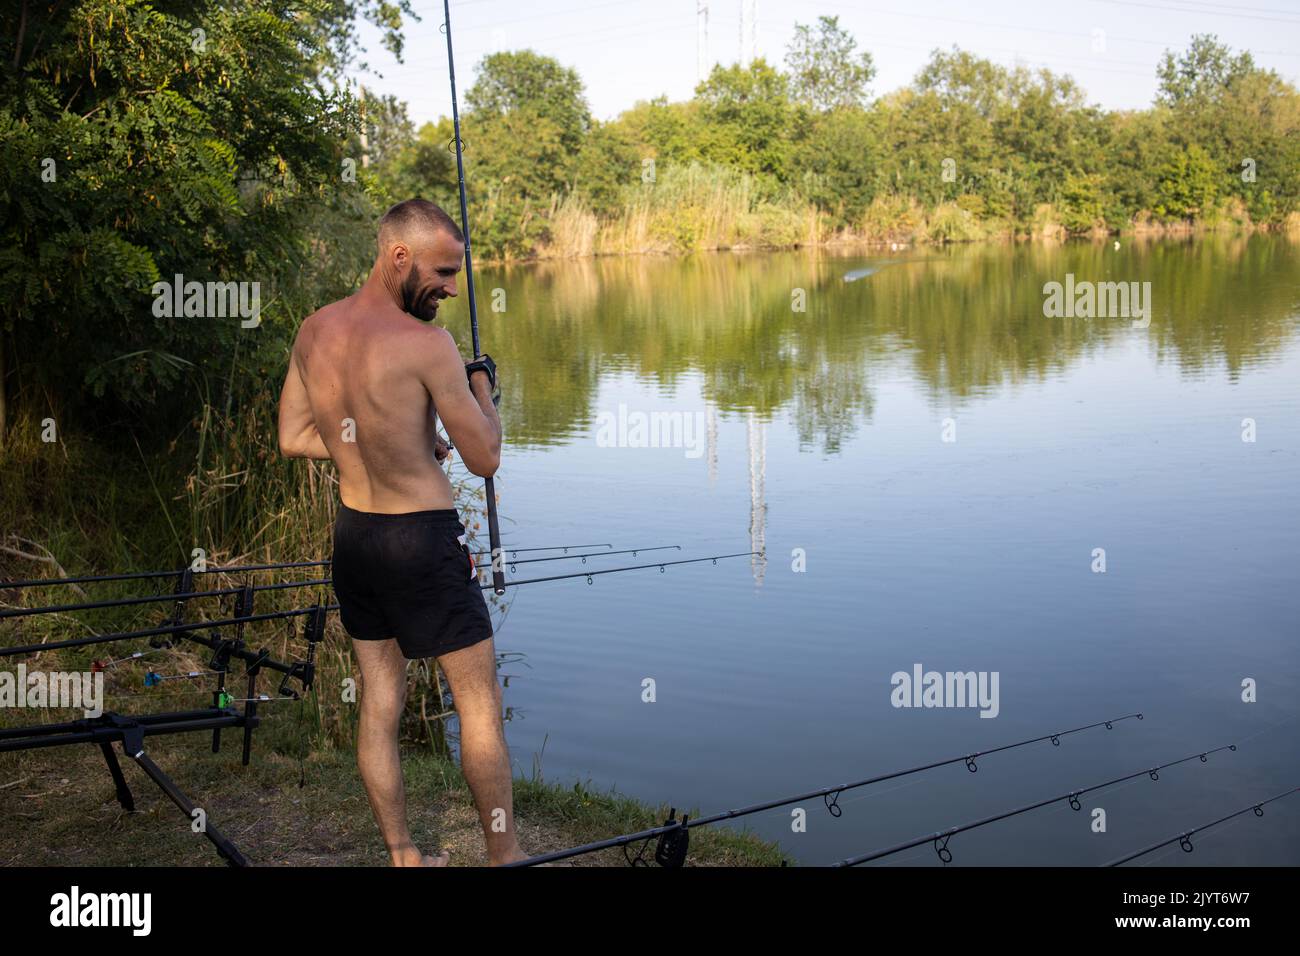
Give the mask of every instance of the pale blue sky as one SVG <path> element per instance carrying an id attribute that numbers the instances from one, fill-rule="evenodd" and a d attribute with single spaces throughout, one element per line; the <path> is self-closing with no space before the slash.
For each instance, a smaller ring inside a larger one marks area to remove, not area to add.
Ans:
<path id="1" fill-rule="evenodd" d="M 1193 33 L 1211 32 L 1236 49 L 1250 49 L 1260 64 L 1274 69 L 1294 84 L 1300 76 L 1300 0 L 1039 0 L 963 0 L 912 0 L 904 4 L 862 0 L 757 0 L 756 52 L 779 65 L 797 23 L 813 24 L 819 15 L 834 15 L 873 54 L 878 70 L 872 93 L 888 92 L 909 82 L 934 48 L 956 45 L 1003 64 L 1021 63 L 1072 74 L 1093 101 L 1107 108 L 1141 108 L 1150 103 L 1156 88 L 1155 67 L 1165 48 L 1184 49 Z M 462 101 L 480 58 L 495 49 L 534 49 L 578 70 L 595 116 L 608 120 L 638 101 L 666 93 L 671 100 L 689 99 L 697 79 L 697 0 L 461 0 L 452 3 L 453 35 Z M 441 0 L 413 0 L 422 22 L 408 26 L 404 65 L 383 52 L 373 28 L 363 24 L 362 34 L 373 70 L 363 78 L 369 88 L 404 99 L 416 124 L 450 113 Z M 738 59 L 742 0 L 709 0 L 709 60 L 731 64 Z M 1104 37 L 1103 51 L 1093 52 L 1098 36 Z"/>

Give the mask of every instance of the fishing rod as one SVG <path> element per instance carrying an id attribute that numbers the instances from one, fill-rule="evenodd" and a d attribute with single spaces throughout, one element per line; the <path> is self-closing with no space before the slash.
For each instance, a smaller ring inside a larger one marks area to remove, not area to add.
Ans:
<path id="1" fill-rule="evenodd" d="M 129 606 L 169 601 L 185 601 L 198 598 L 226 596 L 250 592 L 271 591 L 330 584 L 332 579 L 326 578 L 315 580 L 288 582 L 257 586 L 248 586 L 196 592 L 184 591 L 166 595 L 147 596 L 86 603 L 15 609 L 0 611 L 0 619 L 14 618 L 47 613 L 55 613 Z"/>
<path id="2" fill-rule="evenodd" d="M 264 564 L 196 569 L 192 567 L 176 570 L 121 573 L 105 575 L 7 581 L 0 581 L 0 590 L 42 586 L 68 585 L 169 577 L 182 574 L 187 570 L 193 574 L 250 572 L 268 570 L 328 566 L 331 560 L 271 564 Z"/>
<path id="3" fill-rule="evenodd" d="M 570 548 L 582 548 L 595 547 L 612 548 L 613 544 L 606 543 L 602 544 L 578 544 L 563 546 L 555 546 L 543 548 L 509 548 L 504 550 L 511 554 L 517 554 L 521 553 L 554 550 L 562 550 L 567 554 Z M 480 556 L 491 553 L 486 551 L 480 551 L 471 553 L 475 556 Z"/>
<path id="4" fill-rule="evenodd" d="M 459 200 L 461 212 L 473 355 L 475 360 L 481 355 L 472 266 L 471 240 L 456 89 L 450 18 L 449 0 L 444 0 L 444 16 L 443 32 L 446 36 L 458 179 Z M 504 573 L 500 563 L 502 555 L 499 525 L 493 476 L 483 478 L 488 519 L 493 587 L 495 594 L 504 594 L 506 587 Z"/>
<path id="5" fill-rule="evenodd" d="M 195 630 L 233 626 L 311 614 L 320 607 L 327 611 L 336 611 L 340 607 L 337 603 L 299 609 L 243 615 L 212 621 L 168 624 L 139 630 L 97 635 L 60 641 L 0 648 L 0 657 L 11 656 L 139 638 L 183 634 L 193 640 L 204 641 L 188 633 Z M 606 569 L 598 569 L 510 582 L 514 586 L 585 577 L 590 584 L 593 576 L 658 567 L 662 572 L 668 566 L 699 563 L 707 561 L 714 562 L 730 558 L 759 555 L 764 552 L 743 552 L 737 553 Z M 485 590 L 495 585 L 484 584 L 480 587 Z M 321 579 L 323 584 L 332 583 L 332 579 Z"/>
<path id="6" fill-rule="evenodd" d="M 1179 843 L 1184 852 L 1191 853 L 1194 849 L 1189 837 L 1199 832 L 1206 830 L 1251 811 L 1258 817 L 1263 817 L 1263 806 L 1300 791 L 1300 787 L 1295 787 L 1264 800 L 1259 801 L 1233 813 L 1186 831 L 1176 836 L 1154 844 L 1104 865 L 1108 867 L 1118 866 L 1174 843 Z"/>
<path id="7" fill-rule="evenodd" d="M 630 554 L 634 557 L 643 552 L 652 552 L 662 550 L 681 550 L 681 546 L 674 545 L 632 549 L 627 549 L 602 552 L 593 552 L 518 560 L 509 560 L 505 562 L 513 573 L 517 565 L 577 559 L 581 559 L 584 565 L 589 557 L 603 557 L 622 554 Z"/>
<path id="8" fill-rule="evenodd" d="M 593 576 L 658 567 L 662 574 L 667 566 L 699 563 L 711 560 L 715 565 L 717 561 L 730 558 L 763 555 L 764 552 L 752 551 L 708 557 L 661 562 L 608 569 L 599 569 L 560 575 L 512 581 L 510 586 L 539 583 L 585 577 L 591 585 Z M 482 589 L 486 589 L 490 585 L 482 585 Z"/>
<path id="9" fill-rule="evenodd" d="M 842 812 L 837 800 L 843 792 L 958 763 L 963 761 L 971 773 L 978 771 L 977 758 L 1049 740 L 1058 747 L 1060 738 L 1104 726 L 1109 731 L 1115 723 L 1130 719 L 1143 720 L 1142 713 L 1134 713 L 1020 741 L 874 776 L 853 782 L 820 789 L 721 812 L 693 820 L 686 819 L 636 833 L 624 835 L 536 856 L 507 866 L 529 866 L 620 846 L 745 816 L 810 799 L 821 798 L 832 816 L 839 817 Z"/>
<path id="10" fill-rule="evenodd" d="M 181 575 L 187 570 L 194 574 L 228 573 L 229 574 L 315 567 L 326 567 L 332 564 L 332 559 L 313 561 L 255 564 L 221 567 L 189 568 L 43 579 L 32 579 L 0 581 L 0 590 L 11 590 L 32 587 L 69 585 L 163 578 Z M 560 550 L 567 551 L 574 548 L 592 548 L 597 547 L 612 548 L 614 544 L 596 543 L 558 546 L 503 549 L 510 554 L 541 551 Z M 483 551 L 472 553 L 478 556 L 490 553 Z"/>
<path id="11" fill-rule="evenodd" d="M 1236 751 L 1236 745 L 1232 744 L 1201 752 L 1151 768 L 1137 771 L 1099 784 L 1057 795 L 1041 801 L 921 837 L 884 849 L 842 860 L 831 865 L 836 868 L 854 866 L 898 853 L 926 843 L 932 843 L 941 861 L 946 864 L 952 861 L 952 855 L 947 845 L 953 835 L 1004 820 L 1067 799 L 1072 809 L 1079 811 L 1081 807 L 1078 797 L 1090 792 L 1108 787 L 1147 774 L 1154 781 L 1159 779 L 1158 771 L 1196 759 L 1206 763 L 1209 755 L 1225 750 Z"/>
<path id="12" fill-rule="evenodd" d="M 18 655 L 147 637 L 183 634 L 189 636 L 188 631 L 217 628 L 313 614 L 317 610 L 317 606 L 209 621 L 165 625 L 128 632 L 119 632 L 45 643 L 0 648 L 0 657 Z M 338 610 L 339 604 L 323 605 L 326 611 Z"/>

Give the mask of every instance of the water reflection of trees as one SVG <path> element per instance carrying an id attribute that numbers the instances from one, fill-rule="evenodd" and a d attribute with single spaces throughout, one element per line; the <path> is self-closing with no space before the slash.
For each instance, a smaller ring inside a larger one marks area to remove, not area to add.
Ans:
<path id="1" fill-rule="evenodd" d="M 1252 236 L 1182 242 L 1126 240 L 1118 251 L 1110 242 L 971 247 L 868 254 L 851 248 L 780 254 L 711 254 L 684 258 L 587 259 L 484 270 L 478 283 L 483 336 L 507 373 L 501 408 L 514 442 L 551 445 L 589 427 L 601 375 L 625 370 L 671 394 L 686 375 L 702 377 L 704 398 L 725 413 L 752 409 L 763 418 L 786 411 L 794 422 L 801 442 L 834 453 L 873 408 L 872 383 L 889 366 L 904 361 L 938 404 L 960 404 L 1003 384 L 1049 378 L 1096 351 L 1139 336 L 1190 375 L 1220 364 L 1234 377 L 1277 350 L 1295 333 L 1300 290 L 1297 245 L 1276 237 Z M 1134 330 L 1129 319 L 1050 319 L 1042 316 L 1043 283 L 1063 280 L 1068 272 L 1078 280 L 1151 282 L 1153 309 L 1150 329 Z M 880 271 L 853 283 L 842 281 L 846 271 L 877 264 Z M 453 330 L 463 323 L 463 308 L 450 305 L 445 319 Z M 796 288 L 807 290 L 806 312 L 791 308 Z M 492 312 L 493 289 L 504 289 L 504 312 Z"/>

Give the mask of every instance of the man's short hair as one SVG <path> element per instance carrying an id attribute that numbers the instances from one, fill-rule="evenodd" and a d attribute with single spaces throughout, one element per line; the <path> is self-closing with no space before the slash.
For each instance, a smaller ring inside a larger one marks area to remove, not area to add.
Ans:
<path id="1" fill-rule="evenodd" d="M 431 238 L 434 233 L 441 231 L 448 233 L 458 242 L 464 244 L 463 232 L 453 219 L 437 204 L 421 198 L 414 198 L 396 204 L 386 211 L 380 222 L 378 233 L 378 245 L 381 252 L 392 243 L 400 240 L 412 244 L 423 238 Z"/>

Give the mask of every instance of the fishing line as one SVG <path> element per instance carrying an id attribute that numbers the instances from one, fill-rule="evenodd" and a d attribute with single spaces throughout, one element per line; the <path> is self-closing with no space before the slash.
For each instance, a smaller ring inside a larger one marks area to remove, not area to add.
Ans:
<path id="1" fill-rule="evenodd" d="M 1247 741 L 1285 725 L 1293 722 L 1300 718 L 1300 714 L 1295 714 L 1276 723 L 1253 733 L 1242 739 L 1243 743 Z"/>

